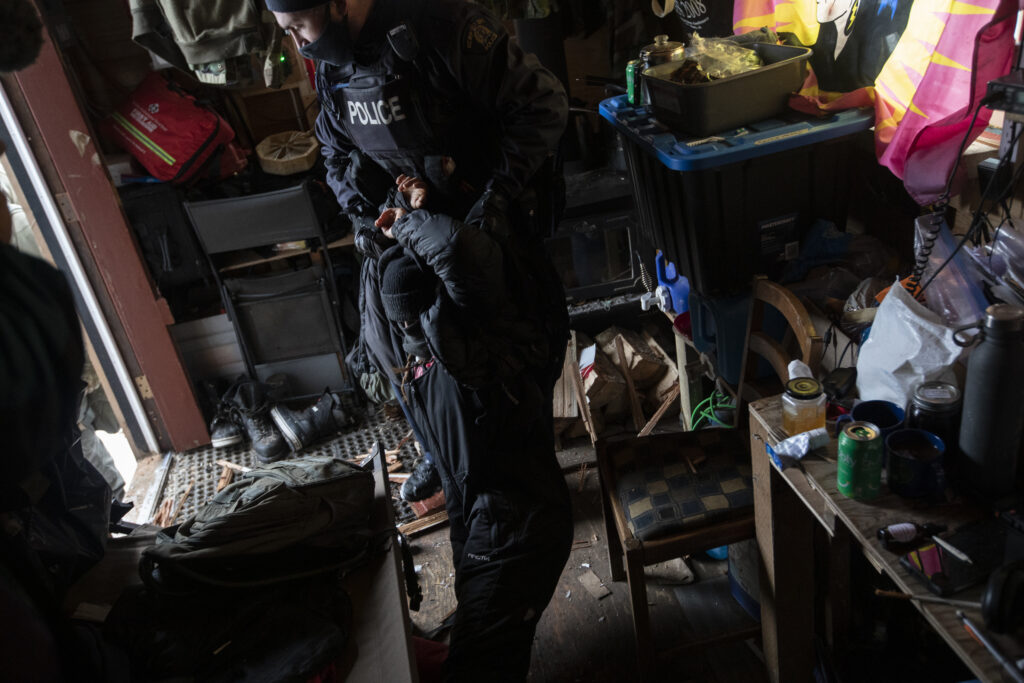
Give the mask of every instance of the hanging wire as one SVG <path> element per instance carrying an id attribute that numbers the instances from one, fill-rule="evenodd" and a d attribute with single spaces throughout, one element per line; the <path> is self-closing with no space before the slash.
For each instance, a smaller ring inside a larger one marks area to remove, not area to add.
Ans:
<path id="1" fill-rule="evenodd" d="M 983 192 L 978 208 L 973 214 L 971 225 L 949 255 L 943 262 L 931 275 L 927 281 L 921 288 L 918 294 L 922 294 L 936 277 L 953 259 L 968 240 L 977 242 L 979 230 L 983 224 L 990 226 L 985 208 L 985 204 L 994 186 L 1000 171 L 1009 160 L 1024 128 L 1022 126 L 1014 135 L 1005 154 L 1001 157 L 996 169 L 990 178 Z M 1024 164 L 1022 164 L 1014 173 L 1010 186 L 1014 186 L 1020 177 Z M 953 173 L 951 173 L 943 197 L 939 200 L 948 203 L 948 193 L 951 186 Z M 965 145 L 962 142 L 956 165 L 954 165 L 954 174 Z M 968 140 L 965 134 L 964 143 Z M 985 103 L 984 99 L 981 104 Z"/>
<path id="2" fill-rule="evenodd" d="M 932 221 L 927 229 L 927 233 L 922 236 L 920 245 L 915 254 L 915 265 L 909 280 L 909 290 L 914 292 L 917 288 L 930 260 L 929 258 L 940 233 L 945 211 L 948 206 L 953 183 L 963 154 L 980 111 L 987 98 L 983 98 L 975 108 L 970 123 L 965 132 L 955 158 L 954 165 L 947 178 L 943 192 L 932 207 Z"/>

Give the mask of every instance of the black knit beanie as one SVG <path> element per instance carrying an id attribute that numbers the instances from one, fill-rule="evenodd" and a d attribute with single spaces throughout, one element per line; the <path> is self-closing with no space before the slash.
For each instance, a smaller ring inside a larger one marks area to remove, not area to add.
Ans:
<path id="1" fill-rule="evenodd" d="M 329 0 L 265 0 L 266 5 L 268 10 L 275 12 L 289 13 L 303 11 L 327 4 Z"/>
<path id="2" fill-rule="evenodd" d="M 410 322 L 418 320 L 421 313 L 427 310 L 436 298 L 435 287 L 436 278 L 433 274 L 421 268 L 413 258 L 406 254 L 388 261 L 382 274 L 380 294 L 384 311 L 388 319 L 395 322 Z"/>

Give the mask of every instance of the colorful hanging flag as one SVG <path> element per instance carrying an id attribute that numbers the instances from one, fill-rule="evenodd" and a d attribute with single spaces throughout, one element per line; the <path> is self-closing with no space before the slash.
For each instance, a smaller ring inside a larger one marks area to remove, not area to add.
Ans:
<path id="1" fill-rule="evenodd" d="M 790 32 L 803 44 L 813 48 L 812 71 L 799 94 L 803 102 L 790 102 L 799 108 L 833 110 L 861 106 L 873 106 L 876 116 L 875 137 L 878 160 L 901 178 L 911 196 L 923 206 L 940 199 L 976 107 L 985 94 L 987 81 L 1009 73 L 1014 51 L 1014 29 L 1018 5 L 1017 0 L 740 0 L 734 0 L 734 33 L 741 33 L 766 26 L 778 32 Z M 992 111 L 982 106 L 970 134 L 971 140 L 984 130 Z"/>

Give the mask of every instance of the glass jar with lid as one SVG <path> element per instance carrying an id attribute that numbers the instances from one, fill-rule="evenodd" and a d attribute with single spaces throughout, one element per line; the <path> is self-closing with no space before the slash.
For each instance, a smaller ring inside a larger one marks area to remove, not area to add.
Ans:
<path id="1" fill-rule="evenodd" d="M 960 473 L 961 465 L 957 454 L 962 402 L 960 390 L 954 385 L 944 381 L 929 381 L 919 384 L 914 390 L 906 414 L 907 426 L 924 430 L 936 435 L 942 440 L 945 446 L 944 464 L 949 479 L 956 479 Z"/>
<path id="2" fill-rule="evenodd" d="M 910 405 L 907 412 L 907 425 L 928 431 L 942 438 L 947 447 L 957 444 L 956 432 L 959 425 L 961 408 L 961 393 L 955 385 L 941 381 L 928 381 L 917 386 L 914 390 Z"/>
<path id="3" fill-rule="evenodd" d="M 782 426 L 784 431 L 791 436 L 818 428 L 824 428 L 826 419 L 826 398 L 823 392 L 821 384 L 813 378 L 804 377 L 790 380 L 786 383 L 785 392 L 782 397 Z"/>

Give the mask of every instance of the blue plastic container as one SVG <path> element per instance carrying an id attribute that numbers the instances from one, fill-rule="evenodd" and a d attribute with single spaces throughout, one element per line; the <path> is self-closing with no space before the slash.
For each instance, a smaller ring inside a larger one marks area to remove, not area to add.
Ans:
<path id="1" fill-rule="evenodd" d="M 868 130 L 875 120 L 872 111 L 849 110 L 821 119 L 791 113 L 699 140 L 671 129 L 653 117 L 649 108 L 632 108 L 623 96 L 602 101 L 599 112 L 623 138 L 643 237 L 661 251 L 689 281 L 691 289 L 710 295 L 746 292 L 753 274 L 780 275 L 787 261 L 797 257 L 801 239 L 810 225 L 819 218 L 845 227 L 848 199 L 850 143 L 854 134 Z"/>

